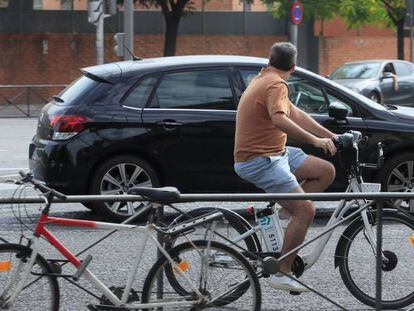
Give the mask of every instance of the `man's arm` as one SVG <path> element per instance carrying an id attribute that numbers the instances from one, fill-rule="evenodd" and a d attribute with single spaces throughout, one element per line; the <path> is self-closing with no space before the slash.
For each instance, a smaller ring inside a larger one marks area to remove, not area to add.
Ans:
<path id="1" fill-rule="evenodd" d="M 308 131 L 319 137 L 324 138 L 332 138 L 336 136 L 336 135 L 324 127 L 322 126 L 306 113 L 300 109 L 293 105 L 291 107 L 290 118 L 293 122 L 297 124 L 301 127 L 307 131 Z"/>
<path id="2" fill-rule="evenodd" d="M 315 146 L 316 147 L 321 148 L 327 153 L 334 155 L 336 154 L 336 148 L 331 139 L 329 138 L 321 138 L 317 137 L 297 124 L 286 116 L 284 113 L 280 112 L 272 115 L 272 120 L 274 125 L 289 136 L 301 141 L 306 142 Z"/>

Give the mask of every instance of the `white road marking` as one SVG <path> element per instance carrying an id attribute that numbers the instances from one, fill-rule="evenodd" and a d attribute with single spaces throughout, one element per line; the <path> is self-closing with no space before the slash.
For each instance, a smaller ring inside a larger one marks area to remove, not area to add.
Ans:
<path id="1" fill-rule="evenodd" d="M 29 170 L 28 168 L 24 168 L 20 167 L 21 168 L 0 168 L 0 171 L 12 171 L 17 170 L 15 171 L 24 170 Z"/>
<path id="2" fill-rule="evenodd" d="M 12 190 L 17 188 L 18 186 L 18 185 L 6 183 L 0 183 L 0 191 L 3 190 Z"/>

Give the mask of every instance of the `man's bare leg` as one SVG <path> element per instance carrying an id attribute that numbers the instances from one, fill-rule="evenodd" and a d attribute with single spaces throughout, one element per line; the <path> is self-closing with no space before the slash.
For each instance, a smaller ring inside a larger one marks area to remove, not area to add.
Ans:
<path id="1" fill-rule="evenodd" d="M 319 158 L 311 156 L 308 156 L 306 160 L 303 163 L 294 173 L 304 192 L 322 192 L 326 190 L 330 184 L 334 181 L 335 177 L 335 167 L 329 162 Z"/>
<path id="2" fill-rule="evenodd" d="M 312 222 L 315 215 L 315 209 L 311 201 L 307 200 L 297 200 L 293 201 L 289 200 L 282 200 L 278 202 L 291 216 L 291 220 L 286 228 L 282 251 L 282 255 L 288 252 L 303 243 L 306 234 L 309 227 Z M 291 268 L 297 253 L 296 251 L 295 253 L 289 256 L 281 262 L 281 266 L 280 270 L 285 273 L 291 272 Z M 292 193 L 303 193 L 302 187 L 298 186 Z"/>
<path id="3" fill-rule="evenodd" d="M 321 192 L 325 191 L 335 178 L 335 167 L 329 162 L 319 158 L 312 156 L 308 156 L 306 160 L 303 163 L 294 173 L 304 192 L 310 193 L 315 192 Z M 281 212 L 284 218 L 290 217 L 289 211 L 282 207 Z"/>

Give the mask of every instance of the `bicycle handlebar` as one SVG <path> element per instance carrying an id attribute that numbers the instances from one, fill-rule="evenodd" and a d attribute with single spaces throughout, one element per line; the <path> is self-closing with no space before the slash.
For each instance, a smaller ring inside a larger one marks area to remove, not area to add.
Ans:
<path id="1" fill-rule="evenodd" d="M 336 147 L 338 151 L 346 150 L 347 149 L 357 147 L 362 143 L 366 144 L 368 140 L 368 136 L 363 137 L 361 132 L 357 131 L 350 131 L 343 134 L 335 136 L 332 140 Z"/>
<path id="2" fill-rule="evenodd" d="M 20 176 L 22 177 L 21 181 L 25 183 L 29 182 L 29 183 L 33 184 L 35 188 L 40 190 L 43 194 L 49 194 L 58 198 L 62 200 L 66 200 L 67 199 L 66 195 L 62 194 L 62 193 L 48 187 L 39 181 L 35 179 L 34 179 L 33 175 L 29 172 L 27 173 L 23 171 L 19 171 Z"/>
<path id="3" fill-rule="evenodd" d="M 383 149 L 383 144 L 380 142 L 377 143 L 377 150 L 378 154 L 377 159 L 377 164 L 369 163 L 360 163 L 358 158 L 359 154 L 358 152 L 359 146 L 368 142 L 368 136 L 362 136 L 362 133 L 358 131 L 352 131 L 352 130 L 345 133 L 332 138 L 332 140 L 336 147 L 338 151 L 353 149 L 356 151 L 356 157 L 355 161 L 358 166 L 369 168 L 380 168 L 383 164 L 384 160 Z"/>

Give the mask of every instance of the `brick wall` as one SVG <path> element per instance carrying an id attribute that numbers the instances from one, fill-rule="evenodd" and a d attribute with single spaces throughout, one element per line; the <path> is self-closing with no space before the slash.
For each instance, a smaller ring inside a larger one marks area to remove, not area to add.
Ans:
<path id="1" fill-rule="evenodd" d="M 0 49 L 2 53 L 0 60 L 0 84 L 67 84 L 80 75 L 80 68 L 96 64 L 95 34 L 33 34 L 31 35 L 0 35 Z M 286 40 L 286 37 L 270 36 L 213 35 L 179 35 L 177 45 L 177 55 L 204 54 L 225 54 L 258 56 L 267 57 L 269 48 L 273 42 Z M 146 58 L 162 56 L 163 48 L 163 35 L 135 35 L 135 55 Z M 118 60 L 113 51 L 113 36 L 105 35 L 105 62 L 110 62 Z"/>
<path id="2" fill-rule="evenodd" d="M 42 34 L 20 35 L 8 35 L 2 34 L 0 38 L 0 49 L 2 53 L 0 60 L 0 84 L 67 84 L 81 74 L 78 69 L 96 64 L 95 34 Z M 322 37 L 320 43 L 319 72 L 323 75 L 330 73 L 337 67 L 346 62 L 358 60 L 383 58 L 392 59 L 397 56 L 396 38 L 395 34 L 385 35 L 379 36 L 365 35 Z M 177 43 L 177 55 L 206 54 L 222 54 L 245 55 L 267 57 L 268 49 L 273 42 L 287 40 L 282 36 L 224 35 L 179 35 Z M 135 54 L 145 58 L 162 56 L 163 50 L 163 35 L 135 35 Z M 113 40 L 112 35 L 106 34 L 105 45 L 105 62 L 110 62 L 118 60 L 113 51 Z M 405 58 L 409 60 L 409 38 L 405 42 Z"/>
<path id="3" fill-rule="evenodd" d="M 377 27 L 370 25 L 363 26 L 358 29 L 348 29 L 342 19 L 336 18 L 323 23 L 323 37 L 320 38 L 319 45 L 319 73 L 323 75 L 329 74 L 336 68 L 346 62 L 361 60 L 376 59 L 397 59 L 397 40 L 395 31 L 391 28 L 387 27 Z M 405 39 L 405 59 L 409 61 L 409 38 Z M 314 27 L 314 34 L 319 35 L 321 31 L 321 22 L 315 22 Z"/>
<path id="4" fill-rule="evenodd" d="M 319 72 L 322 76 L 331 73 L 336 68 L 346 62 L 371 59 L 397 59 L 397 39 L 395 35 L 391 36 L 353 36 L 331 37 L 325 37 L 320 40 Z M 409 61 L 409 38 L 405 38 L 405 59 Z"/>

